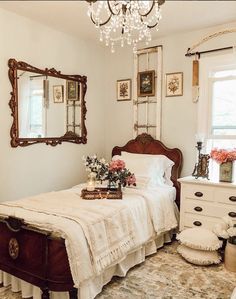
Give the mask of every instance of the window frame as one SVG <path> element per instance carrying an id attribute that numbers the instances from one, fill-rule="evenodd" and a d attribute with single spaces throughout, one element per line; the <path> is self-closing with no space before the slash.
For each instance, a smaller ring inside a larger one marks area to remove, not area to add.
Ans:
<path id="1" fill-rule="evenodd" d="M 212 133 L 213 129 L 212 131 L 213 125 L 212 126 L 213 120 L 213 86 L 215 82 L 220 82 L 228 80 L 236 80 L 236 74 L 235 76 L 229 75 L 231 76 L 217 77 L 209 77 L 209 74 L 208 77 L 208 83 L 209 81 L 208 88 L 209 92 L 208 107 L 209 105 L 208 114 L 208 120 L 207 133 L 207 137 L 210 139 L 222 139 L 220 140 L 227 139 L 236 139 L 236 134 L 234 135 L 216 135 Z M 222 67 L 216 69 L 218 70 L 213 70 L 210 72 L 214 73 L 218 71 L 232 70 L 236 70 L 236 65 L 232 65 L 229 69 L 229 67 Z"/>
<path id="2" fill-rule="evenodd" d="M 234 75 L 221 77 L 217 78 L 212 76 L 212 74 L 220 71 L 231 70 L 236 70 L 236 55 L 231 53 L 229 54 L 224 54 L 213 56 L 206 56 L 201 58 L 200 63 L 200 71 L 199 75 L 200 77 L 199 84 L 200 88 L 199 93 L 199 98 L 197 112 L 197 134 L 203 134 L 207 140 L 236 140 L 236 135 L 216 135 L 212 134 L 211 130 L 212 126 L 212 120 L 213 114 L 212 107 L 213 103 L 212 98 L 213 87 L 213 82 L 232 77 L 236 78 Z"/>

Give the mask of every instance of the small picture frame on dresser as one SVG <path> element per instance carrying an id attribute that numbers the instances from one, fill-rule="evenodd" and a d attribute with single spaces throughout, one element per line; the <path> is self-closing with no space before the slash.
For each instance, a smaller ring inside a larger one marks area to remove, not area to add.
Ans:
<path id="1" fill-rule="evenodd" d="M 219 167 L 219 181 L 222 182 L 227 182 L 232 183 L 233 181 L 233 163 L 232 161 L 228 161 L 228 162 L 221 163 Z"/>

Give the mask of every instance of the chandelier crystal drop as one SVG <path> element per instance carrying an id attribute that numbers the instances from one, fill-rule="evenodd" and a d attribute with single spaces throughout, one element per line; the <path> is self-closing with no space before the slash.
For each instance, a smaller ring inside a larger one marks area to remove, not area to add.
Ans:
<path id="1" fill-rule="evenodd" d="M 166 0 L 148 0 L 144 1 L 130 0 L 109 0 L 105 1 L 87 0 L 90 4 L 88 11 L 88 14 L 94 24 L 100 31 L 100 41 L 111 47 L 111 52 L 115 52 L 115 45 L 120 44 L 121 48 L 126 44 L 133 46 L 133 51 L 136 52 L 138 42 L 145 41 L 147 45 L 151 40 L 151 29 L 156 28 L 158 31 L 158 26 L 161 15 L 160 7 Z"/>

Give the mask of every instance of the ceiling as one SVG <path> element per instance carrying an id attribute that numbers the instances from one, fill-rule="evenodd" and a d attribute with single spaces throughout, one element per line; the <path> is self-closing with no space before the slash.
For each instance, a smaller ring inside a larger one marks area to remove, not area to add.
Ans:
<path id="1" fill-rule="evenodd" d="M 63 32 L 73 35 L 73 36 L 94 41 L 98 41 L 98 34 L 97 30 L 92 23 L 87 15 L 88 2 L 84 1 L 0 1 L 0 7 L 9 10 L 18 14 L 35 20 L 39 22 Z M 189 31 L 236 21 L 236 1 L 167 1 L 162 7 L 162 19 L 160 22 L 159 32 L 153 29 L 153 38 L 164 36 L 180 32 Z"/>

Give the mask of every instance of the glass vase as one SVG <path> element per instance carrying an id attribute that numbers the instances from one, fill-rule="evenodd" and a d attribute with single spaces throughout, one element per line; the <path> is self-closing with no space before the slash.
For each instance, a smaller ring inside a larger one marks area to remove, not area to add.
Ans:
<path id="1" fill-rule="evenodd" d="M 233 162 L 231 161 L 226 161 L 228 162 L 224 162 L 220 164 L 219 171 L 219 181 L 222 182 L 228 182 L 232 183 L 233 181 Z"/>
<path id="2" fill-rule="evenodd" d="M 110 190 L 117 190 L 117 183 L 113 181 L 109 180 L 108 179 L 107 189 Z"/>

